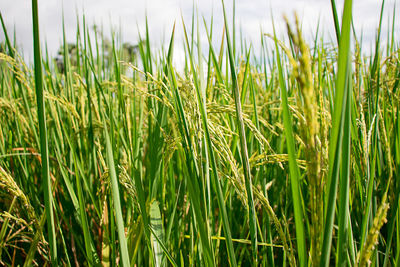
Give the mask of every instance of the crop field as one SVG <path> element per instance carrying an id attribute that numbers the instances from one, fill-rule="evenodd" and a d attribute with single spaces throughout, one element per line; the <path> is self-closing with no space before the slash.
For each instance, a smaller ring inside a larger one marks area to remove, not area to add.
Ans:
<path id="1" fill-rule="evenodd" d="M 31 63 L 23 58 L 3 20 L 7 14 L 0 14 L 1 26 L 5 39 L 0 45 L 0 266 L 344 266 L 400 266 L 400 220 L 399 207 L 400 185 L 400 54 L 398 34 L 395 30 L 397 10 L 384 4 L 377 14 L 380 18 L 372 49 L 363 49 L 362 34 L 356 32 L 352 24 L 352 1 L 331 2 L 335 33 L 328 40 L 317 30 L 311 41 L 304 34 L 297 15 L 288 15 L 286 32 L 260 32 L 261 52 L 254 51 L 252 44 L 239 37 L 239 30 L 225 11 L 231 8 L 222 1 L 224 23 L 223 36 L 216 36 L 212 17 L 204 19 L 193 10 L 192 21 L 179 21 L 169 30 L 166 47 L 156 50 L 152 48 L 149 30 L 140 33 L 140 39 L 136 46 L 127 46 L 116 33 L 109 41 L 99 32 L 94 33 L 84 19 L 77 25 L 75 42 L 67 42 L 64 25 L 60 32 L 63 43 L 56 59 L 49 54 L 40 39 L 37 0 L 32 0 L 34 55 Z M 177 42 L 184 44 L 185 55 L 183 68 L 178 68 L 174 63 L 174 48 Z M 200 28 L 207 33 L 208 46 L 200 45 Z M 178 26 L 184 30 L 184 40 L 174 37 Z M 384 8 L 393 9 L 391 18 L 383 17 Z M 277 15 L 270 23 L 284 19 Z M 383 34 L 383 24 L 390 28 Z"/>

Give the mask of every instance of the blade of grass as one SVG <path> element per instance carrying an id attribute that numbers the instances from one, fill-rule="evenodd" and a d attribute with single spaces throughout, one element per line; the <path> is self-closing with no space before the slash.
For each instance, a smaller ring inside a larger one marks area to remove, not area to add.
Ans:
<path id="1" fill-rule="evenodd" d="M 150 205 L 150 229 L 152 233 L 151 237 L 154 259 L 155 257 L 155 266 L 157 267 L 164 266 L 163 261 L 163 254 L 161 250 L 160 244 L 164 238 L 164 230 L 158 202 L 155 199 Z"/>
<path id="2" fill-rule="evenodd" d="M 232 81 L 232 93 L 235 99 L 236 117 L 239 130 L 240 143 L 243 169 L 244 171 L 246 192 L 247 194 L 248 207 L 247 208 L 249 221 L 249 225 L 252 244 L 253 265 L 256 266 L 257 264 L 257 221 L 253 198 L 252 183 L 251 173 L 247 148 L 245 129 L 244 127 L 243 118 L 240 95 L 236 73 L 236 66 L 235 62 L 234 55 L 235 50 L 232 48 L 227 19 L 224 2 L 225 1 L 221 0 L 223 9 L 225 29 L 226 36 L 229 61 Z"/>
<path id="3" fill-rule="evenodd" d="M 350 155 L 351 139 L 350 135 L 351 107 L 351 101 L 352 89 L 351 85 L 352 81 L 348 78 L 346 87 L 348 88 L 347 95 L 345 117 L 344 126 L 344 130 L 342 148 L 342 167 L 340 181 L 339 209 L 338 218 L 339 223 L 338 224 L 338 235 L 337 264 L 340 265 L 346 264 L 348 249 L 349 219 L 349 196 L 350 192 L 349 188 L 350 184 Z M 348 68 L 350 68 L 350 62 L 348 59 Z"/>
<path id="4" fill-rule="evenodd" d="M 335 31 L 338 44 L 340 40 L 340 29 L 338 15 L 337 13 L 336 2 L 335 0 L 331 0 L 331 7 L 334 21 Z"/>
<path id="5" fill-rule="evenodd" d="M 154 227 L 150 227 L 150 230 L 152 234 L 158 243 L 161 247 L 169 261 L 172 266 L 176 267 L 178 266 L 177 264 L 165 246 L 164 242 L 161 240 L 159 238 L 155 232 L 156 231 L 152 228 Z"/>
<path id="6" fill-rule="evenodd" d="M 338 72 L 335 84 L 335 101 L 332 119 L 332 127 L 329 142 L 329 170 L 327 182 L 327 188 L 328 196 L 326 205 L 327 205 L 325 216 L 325 226 L 324 228 L 322 250 L 320 266 L 328 266 L 329 264 L 334 219 L 335 213 L 338 179 L 340 170 L 341 158 L 350 157 L 350 154 L 341 154 L 343 135 L 343 131 L 351 131 L 346 127 L 350 127 L 350 124 L 344 126 L 344 121 L 346 110 L 346 105 L 350 105 L 352 103 L 346 103 L 348 99 L 348 93 L 351 76 L 351 69 L 349 69 L 350 64 L 348 62 L 350 58 L 350 41 L 352 10 L 352 0 L 345 0 L 344 3 L 342 25 L 339 46 Z"/>
<path id="7" fill-rule="evenodd" d="M 40 147 L 42 163 L 42 170 L 41 172 L 42 176 L 45 205 L 45 209 L 47 220 L 48 236 L 48 240 L 50 247 L 50 255 L 51 263 L 54 267 L 58 265 L 56 237 L 53 212 L 51 182 L 49 166 L 48 148 L 47 131 L 45 114 L 46 114 L 45 108 L 43 78 L 41 60 L 42 62 L 40 47 L 39 27 L 38 4 L 37 0 L 32 0 L 33 35 L 34 53 L 35 82 L 38 116 L 40 135 Z"/>
<path id="8" fill-rule="evenodd" d="M 109 165 L 109 171 L 111 180 L 112 194 L 116 218 L 117 229 L 120 248 L 120 255 L 123 267 L 127 267 L 130 266 L 130 262 L 127 245 L 125 234 L 124 222 L 123 222 L 121 205 L 119 192 L 118 181 L 116 173 L 112 147 L 111 146 L 110 138 L 107 130 L 104 130 L 105 134 L 108 165 Z M 104 128 L 107 129 L 107 127 Z"/>
<path id="9" fill-rule="evenodd" d="M 306 250 L 305 235 L 303 219 L 303 213 L 300 183 L 300 172 L 297 164 L 294 138 L 291 114 L 289 112 L 288 99 L 286 85 L 285 83 L 278 43 L 274 27 L 274 38 L 276 53 L 276 63 L 278 68 L 279 84 L 281 95 L 281 99 L 285 133 L 286 140 L 289 159 L 289 163 L 290 179 L 293 202 L 294 209 L 295 225 L 297 244 L 297 249 L 300 265 L 302 267 L 306 266 L 306 261 L 307 255 Z M 291 265 L 295 264 L 291 259 L 294 253 L 287 251 Z"/>

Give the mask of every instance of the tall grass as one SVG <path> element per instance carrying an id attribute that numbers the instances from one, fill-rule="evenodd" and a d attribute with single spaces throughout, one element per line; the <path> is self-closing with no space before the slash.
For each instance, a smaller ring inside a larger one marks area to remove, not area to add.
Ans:
<path id="1" fill-rule="evenodd" d="M 57 265 L 57 251 L 55 227 L 53 212 L 53 198 L 49 167 L 49 159 L 47 130 L 45 113 L 46 113 L 44 98 L 44 92 L 42 68 L 42 60 L 40 44 L 39 28 L 38 7 L 37 0 L 32 0 L 33 35 L 34 53 L 34 68 L 35 86 L 37 106 L 37 113 L 40 135 L 40 155 L 42 168 L 41 169 L 41 175 L 43 186 L 43 190 L 48 230 L 48 240 L 50 248 L 50 258 L 52 265 Z"/>
<path id="2" fill-rule="evenodd" d="M 0 18 L 5 39 L 0 45 L 0 223 L 0 264 L 7 266 L 65 266 L 181 266 L 185 265 L 206 266 L 287 266 L 374 265 L 394 266 L 400 263 L 399 213 L 400 137 L 399 105 L 400 54 L 395 28 L 395 11 L 389 21 L 387 40 L 383 35 L 385 2 L 377 15 L 380 19 L 374 50 L 366 53 L 362 48 L 362 36 L 352 29 L 352 0 L 344 0 L 343 13 L 340 18 L 335 0 L 331 1 L 335 35 L 331 44 L 321 36 L 320 24 L 313 40 L 308 45 L 297 16 L 286 18 L 287 38 L 282 38 L 282 32 L 261 32 L 261 53 L 254 53 L 253 44 L 245 42 L 235 25 L 235 2 L 231 21 L 223 0 L 224 29 L 218 29 L 205 17 L 201 23 L 195 8 L 191 22 L 173 26 L 166 48 L 159 50 L 152 49 L 147 18 L 145 32 L 140 32 L 136 51 L 128 47 L 116 31 L 109 41 L 99 28 L 93 33 L 83 16 L 78 16 L 75 42 L 68 43 L 63 22 L 62 44 L 57 61 L 40 48 L 38 6 L 36 0 L 32 0 L 34 48 L 34 63 L 26 63 L 10 38 L 1 13 Z M 182 72 L 174 64 L 175 28 L 181 26 L 184 33 L 185 66 Z M 207 34 L 208 45 L 205 49 L 200 42 L 202 30 Z"/>

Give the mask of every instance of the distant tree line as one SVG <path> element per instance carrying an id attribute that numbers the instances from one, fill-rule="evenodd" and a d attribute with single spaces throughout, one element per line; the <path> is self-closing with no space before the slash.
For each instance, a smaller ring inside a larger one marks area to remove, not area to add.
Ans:
<path id="1" fill-rule="evenodd" d="M 104 65 L 103 67 L 107 68 L 112 61 L 114 60 L 113 55 L 113 49 L 111 41 L 98 31 L 96 26 L 94 26 L 93 29 L 100 38 L 100 48 L 99 55 Z M 139 43 L 135 44 L 128 42 L 124 42 L 121 47 L 117 47 L 117 52 L 118 60 L 129 63 L 134 63 L 136 62 L 139 50 Z M 67 51 L 69 60 L 72 67 L 76 67 L 78 58 L 81 58 L 82 55 L 77 55 L 78 51 L 81 51 L 81 48 L 77 49 L 77 43 L 67 43 Z M 57 52 L 56 57 L 55 55 L 54 59 L 58 71 L 62 73 L 65 69 L 64 54 L 64 47 L 65 46 L 61 45 Z M 146 43 L 142 41 L 144 45 Z"/>

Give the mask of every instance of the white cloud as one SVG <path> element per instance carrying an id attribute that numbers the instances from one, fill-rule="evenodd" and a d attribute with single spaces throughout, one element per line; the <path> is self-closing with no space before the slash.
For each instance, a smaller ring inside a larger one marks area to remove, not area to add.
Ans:
<path id="1" fill-rule="evenodd" d="M 188 30 L 190 28 L 193 2 L 182 0 L 149 0 L 145 1 L 133 0 L 72 0 L 68 1 L 56 0 L 39 0 L 39 12 L 42 41 L 46 40 L 50 53 L 55 54 L 62 40 L 62 6 L 64 6 L 64 16 L 67 39 L 73 42 L 76 32 L 76 10 L 80 15 L 84 12 L 88 25 L 94 24 L 103 25 L 105 32 L 110 32 L 110 23 L 115 26 L 121 24 L 124 41 L 136 42 L 138 38 L 137 27 L 144 35 L 145 27 L 145 15 L 147 11 L 150 34 L 150 38 L 155 47 L 160 46 L 164 36 L 165 41 L 168 42 L 173 23 L 177 21 L 177 43 L 182 42 L 183 34 L 181 19 L 181 11 Z M 319 19 L 321 28 L 328 35 L 333 35 L 333 24 L 330 1 L 314 0 L 282 0 L 278 1 L 268 0 L 236 0 L 236 13 L 237 31 L 240 23 L 245 39 L 260 45 L 260 26 L 267 32 L 272 32 L 271 17 L 271 11 L 280 36 L 284 35 L 284 26 L 281 14 L 285 13 L 291 18 L 292 13 L 295 9 L 302 18 L 304 34 L 311 36 L 315 31 Z M 11 37 L 15 26 L 17 41 L 27 55 L 31 57 L 32 45 L 31 6 L 28 0 L 0 0 L 0 9 Z M 371 43 L 374 37 L 378 23 L 380 7 L 380 1 L 372 0 L 353 0 L 355 30 L 359 33 L 363 28 L 364 39 Z M 200 16 L 204 16 L 209 26 L 212 14 L 214 18 L 214 31 L 218 34 L 213 37 L 220 42 L 223 21 L 221 4 L 220 0 L 199 0 L 194 2 L 198 8 Z M 386 9 L 390 18 L 395 0 L 386 1 Z M 225 0 L 227 12 L 230 19 L 232 14 L 232 0 Z M 207 37 L 202 35 L 202 46 L 207 46 Z M 337 4 L 340 15 L 343 0 L 339 0 Z M 200 28 L 204 34 L 202 18 L 200 17 Z M 0 31 L 0 41 L 4 40 L 4 32 Z M 387 28 L 387 17 L 386 15 L 383 24 Z M 239 38 L 239 30 L 236 37 Z"/>

